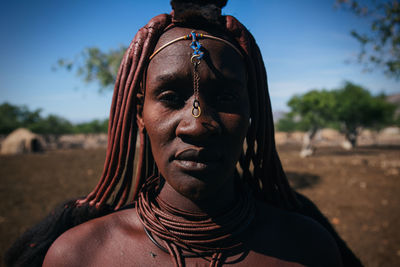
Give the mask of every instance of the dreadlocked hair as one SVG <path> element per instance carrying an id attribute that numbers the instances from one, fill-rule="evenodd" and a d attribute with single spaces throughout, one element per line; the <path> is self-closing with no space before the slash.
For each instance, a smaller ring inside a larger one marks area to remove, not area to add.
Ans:
<path id="1" fill-rule="evenodd" d="M 144 90 L 142 81 L 150 55 L 153 51 L 161 35 L 171 28 L 185 23 L 180 19 L 186 17 L 184 13 L 174 10 L 170 15 L 164 14 L 155 17 L 137 33 L 126 52 L 121 63 L 116 81 L 109 120 L 108 139 L 108 145 L 104 167 L 100 181 L 91 193 L 84 199 L 78 201 L 78 205 L 85 203 L 99 207 L 109 202 L 116 211 L 127 203 L 129 195 L 132 194 L 133 202 L 137 199 L 138 193 L 145 180 L 158 172 L 151 152 L 148 138 L 144 130 L 139 132 L 139 140 L 137 140 L 138 128 L 136 121 L 137 106 L 141 104 L 137 95 Z M 251 123 L 246 137 L 243 151 L 239 161 L 243 181 L 249 185 L 257 199 L 268 202 L 273 205 L 287 209 L 293 209 L 297 208 L 297 202 L 294 194 L 288 183 L 275 147 L 273 119 L 268 91 L 266 72 L 260 51 L 252 35 L 238 20 L 231 16 L 220 16 L 215 20 L 214 29 L 220 29 L 236 43 L 244 54 L 248 72 L 248 91 L 251 109 Z M 134 179 L 134 162 L 137 162 L 136 175 Z M 176 23 L 175 16 L 177 11 L 180 20 Z M 139 151 L 135 153 L 136 143 L 139 143 Z M 133 192 L 129 191 L 134 180 Z"/>

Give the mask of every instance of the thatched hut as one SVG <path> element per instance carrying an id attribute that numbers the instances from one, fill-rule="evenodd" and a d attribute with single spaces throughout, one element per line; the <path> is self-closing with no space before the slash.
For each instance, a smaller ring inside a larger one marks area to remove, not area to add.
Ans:
<path id="1" fill-rule="evenodd" d="M 45 146 L 45 142 L 43 138 L 38 135 L 33 133 L 27 129 L 23 128 L 19 128 L 10 133 L 1 143 L 0 154 L 19 154 L 26 153 L 43 151 Z"/>

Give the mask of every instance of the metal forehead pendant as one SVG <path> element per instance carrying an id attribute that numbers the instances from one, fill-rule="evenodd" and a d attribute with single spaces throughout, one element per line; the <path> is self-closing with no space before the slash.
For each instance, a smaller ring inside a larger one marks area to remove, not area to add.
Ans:
<path id="1" fill-rule="evenodd" d="M 197 40 L 202 39 L 207 39 L 205 38 L 216 40 L 224 43 L 229 46 L 233 49 L 243 58 L 242 52 L 234 45 L 228 41 L 218 37 L 202 33 L 198 34 L 193 31 L 191 33 L 174 39 L 166 43 L 153 52 L 148 59 L 150 60 L 166 47 L 176 42 L 183 40 L 192 40 L 190 46 L 193 50 L 191 58 L 191 62 L 193 65 L 193 83 L 194 97 L 192 110 L 191 112 L 193 117 L 197 118 L 201 116 L 202 111 L 201 110 L 199 99 L 199 83 L 200 77 L 198 71 L 198 67 L 204 54 L 201 43 Z"/>
<path id="2" fill-rule="evenodd" d="M 198 34 L 194 32 L 191 32 L 192 41 L 190 46 L 193 50 L 193 55 L 192 53 L 191 61 L 193 65 L 193 89 L 194 97 L 192 110 L 191 112 L 193 117 L 196 118 L 200 117 L 201 113 L 201 109 L 199 99 L 199 81 L 200 79 L 198 71 L 198 67 L 204 55 L 204 52 L 200 50 L 202 47 L 198 39 L 203 38 L 203 34 Z"/>

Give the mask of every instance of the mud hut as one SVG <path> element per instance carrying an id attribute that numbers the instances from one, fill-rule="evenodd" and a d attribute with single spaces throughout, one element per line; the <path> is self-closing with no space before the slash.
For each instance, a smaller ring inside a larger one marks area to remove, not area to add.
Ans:
<path id="1" fill-rule="evenodd" d="M 33 133 L 27 129 L 23 128 L 19 128 L 10 133 L 1 143 L 0 154 L 17 154 L 35 152 L 39 152 L 44 150 L 45 144 L 43 138 L 38 135 Z"/>

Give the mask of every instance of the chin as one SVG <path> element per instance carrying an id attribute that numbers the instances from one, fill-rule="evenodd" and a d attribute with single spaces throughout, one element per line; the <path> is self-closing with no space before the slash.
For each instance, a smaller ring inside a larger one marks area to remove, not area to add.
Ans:
<path id="1" fill-rule="evenodd" d="M 192 181 L 188 183 L 183 184 L 185 185 L 178 186 L 178 188 L 174 188 L 176 191 L 185 197 L 193 201 L 205 199 L 209 197 L 212 193 L 207 185 L 203 182 L 199 180 L 195 181 Z"/>
<path id="2" fill-rule="evenodd" d="M 171 184 L 172 187 L 179 193 L 185 197 L 195 202 L 204 200 L 209 199 L 216 198 L 218 190 L 222 185 L 213 183 L 213 184 L 208 183 L 204 180 L 192 177 L 185 177 L 185 183 L 179 184 Z"/>

